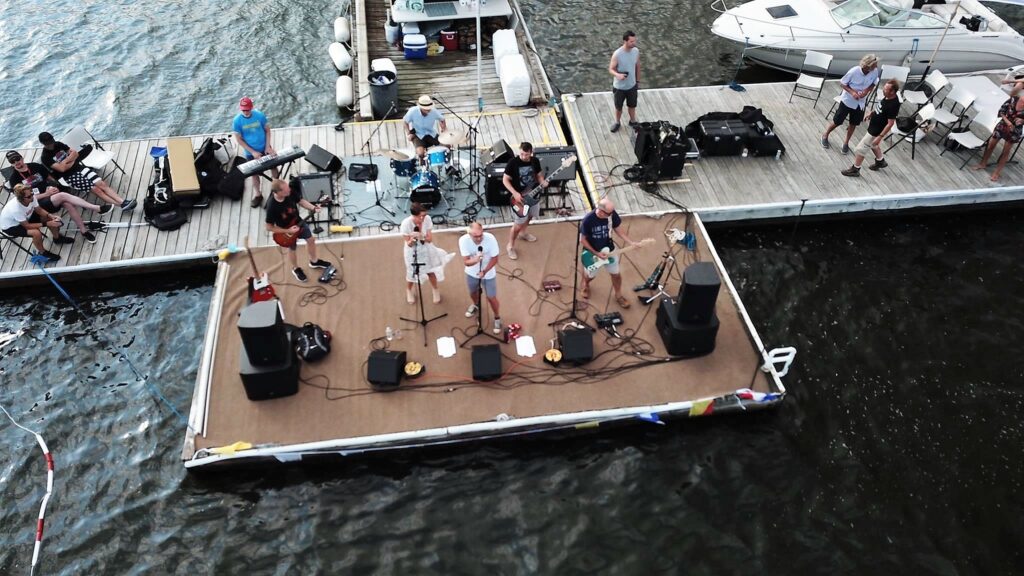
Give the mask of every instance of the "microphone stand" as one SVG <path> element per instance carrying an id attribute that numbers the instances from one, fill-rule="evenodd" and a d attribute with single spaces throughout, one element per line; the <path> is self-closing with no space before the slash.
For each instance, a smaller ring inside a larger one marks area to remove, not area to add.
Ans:
<path id="1" fill-rule="evenodd" d="M 581 234 L 579 230 L 579 224 L 577 224 L 576 243 L 574 254 L 573 279 L 574 277 L 572 308 L 566 317 L 558 317 L 547 326 L 554 326 L 571 319 L 588 328 L 593 332 L 598 331 L 588 323 L 579 317 L 578 312 L 578 292 L 579 270 L 581 239 Z"/>
<path id="2" fill-rule="evenodd" d="M 464 211 L 474 206 L 481 208 L 487 207 L 480 194 L 479 189 L 480 178 L 479 173 L 480 168 L 477 165 L 478 160 L 477 139 L 479 132 L 476 126 L 462 117 L 451 108 L 441 99 L 435 94 L 434 99 L 441 104 L 442 107 L 449 112 L 467 128 L 469 137 L 468 145 L 470 150 L 470 157 L 469 182 L 463 177 L 462 182 L 475 197 L 474 202 L 469 204 Z M 477 116 L 478 124 L 482 116 Z"/>
<path id="3" fill-rule="evenodd" d="M 476 333 L 470 336 L 459 345 L 463 348 L 474 339 L 480 336 L 486 336 L 500 343 L 505 343 L 504 339 L 489 333 L 484 330 L 483 325 L 483 307 L 485 295 L 484 286 L 484 280 L 481 274 L 483 271 L 483 258 L 481 257 L 479 264 L 478 279 L 479 277 L 478 294 Z M 479 246 L 478 254 L 482 256 L 483 250 L 483 246 Z"/>
<path id="4" fill-rule="evenodd" d="M 447 316 L 447 312 L 429 319 L 426 318 L 421 279 L 420 272 L 420 268 L 427 265 L 420 262 L 418 256 L 418 248 L 422 241 L 418 238 L 414 241 L 413 248 L 413 261 L 414 279 L 417 285 L 419 309 L 419 320 L 407 318 L 400 316 L 400 320 L 416 323 L 420 324 L 423 328 L 424 347 L 428 346 L 427 332 L 426 327 L 428 323 Z M 419 232 L 418 225 L 415 232 Z"/>
<path id="5" fill-rule="evenodd" d="M 392 217 L 396 217 L 396 213 L 382 205 L 382 198 L 379 191 L 380 170 L 378 170 L 377 178 L 373 180 L 375 203 L 353 214 L 356 216 L 361 215 L 362 213 L 375 207 L 379 207 Z M 388 111 L 382 118 L 363 145 L 362 150 L 368 151 L 369 160 L 371 165 L 375 166 L 372 147 L 370 149 L 370 144 L 374 136 L 378 133 L 387 117 L 395 111 L 395 103 L 393 100 Z"/>

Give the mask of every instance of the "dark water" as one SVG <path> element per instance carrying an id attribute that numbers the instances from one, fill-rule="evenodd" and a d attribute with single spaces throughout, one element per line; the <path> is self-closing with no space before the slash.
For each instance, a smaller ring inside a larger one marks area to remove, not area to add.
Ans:
<path id="1" fill-rule="evenodd" d="M 49 286 L 0 293 L 0 334 L 23 329 L 24 335 L 0 349 L 0 403 L 48 440 L 57 462 L 56 490 L 48 512 L 41 573 L 50 574 L 664 574 L 1017 574 L 1024 563 L 1022 384 L 1021 340 L 1024 335 L 1020 211 L 811 225 L 715 230 L 712 235 L 766 343 L 800 350 L 786 383 L 791 393 L 781 408 L 767 413 L 630 429 L 550 443 L 508 443 L 360 460 L 330 469 L 291 469 L 208 478 L 186 475 L 178 459 L 185 426 L 110 350 L 124 351 L 176 408 L 188 411 L 213 279 L 209 272 L 70 287 L 87 314 L 74 313 Z M 335 2 L 297 1 L 0 3 L 0 142 L 27 143 L 40 130 L 84 121 L 106 138 L 225 130 L 239 93 L 253 93 L 277 125 L 334 122 L 333 70 L 325 52 Z M 731 79 L 736 50 L 707 35 L 705 3 L 529 3 L 523 7 L 554 81 L 567 91 L 606 89 L 605 64 L 624 24 L 638 30 L 650 65 L 646 85 L 703 84 Z M 33 438 L 0 419 L 0 574 L 27 574 L 45 469 Z"/>

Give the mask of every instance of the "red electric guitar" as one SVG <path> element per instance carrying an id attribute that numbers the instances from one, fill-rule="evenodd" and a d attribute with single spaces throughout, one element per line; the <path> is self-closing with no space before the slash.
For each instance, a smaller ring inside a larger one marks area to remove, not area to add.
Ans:
<path id="1" fill-rule="evenodd" d="M 273 287 L 270 283 L 267 273 L 260 273 L 257 268 L 250 247 L 248 235 L 244 239 L 244 243 L 251 265 L 253 275 L 248 278 L 249 298 L 250 303 L 272 300 L 276 298 L 276 294 Z"/>
<path id="2" fill-rule="evenodd" d="M 272 236 L 275 243 L 284 248 L 290 248 L 294 247 L 298 240 L 298 233 L 292 234 L 285 232 L 276 232 L 272 234 Z M 301 222 L 307 225 L 314 219 L 316 212 L 311 210 Z M 318 234 L 321 230 L 319 229 L 314 232 Z M 319 206 L 319 201 L 314 205 Z"/>

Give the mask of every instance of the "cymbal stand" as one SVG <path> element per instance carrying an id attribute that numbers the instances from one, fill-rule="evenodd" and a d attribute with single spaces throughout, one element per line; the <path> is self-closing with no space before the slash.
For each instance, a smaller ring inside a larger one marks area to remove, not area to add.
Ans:
<path id="1" fill-rule="evenodd" d="M 477 127 L 483 116 L 477 116 L 475 125 L 461 116 L 445 103 L 442 99 L 435 95 L 434 98 L 446 110 L 462 123 L 467 129 L 469 138 L 470 168 L 468 174 L 463 176 L 462 182 L 474 196 L 475 200 L 466 206 L 466 211 L 471 207 L 483 208 L 487 206 L 479 191 L 480 175 L 482 169 L 477 166 L 478 157 L 477 142 L 477 137 L 479 132 Z M 457 160 L 457 153 L 453 153 L 453 157 Z M 469 181 L 465 180 L 468 175 Z"/>
<path id="2" fill-rule="evenodd" d="M 353 214 L 353 216 L 357 216 L 375 207 L 378 207 L 393 217 L 397 216 L 395 212 L 389 209 L 382 204 L 382 196 L 380 192 L 379 182 L 382 171 L 378 169 L 377 178 L 372 181 L 374 191 L 375 203 Z M 381 119 L 364 144 L 361 150 L 367 151 L 370 165 L 377 166 L 374 164 L 373 149 L 369 146 L 372 140 L 382 127 L 388 116 L 395 111 L 395 101 L 392 101 L 389 110 Z"/>

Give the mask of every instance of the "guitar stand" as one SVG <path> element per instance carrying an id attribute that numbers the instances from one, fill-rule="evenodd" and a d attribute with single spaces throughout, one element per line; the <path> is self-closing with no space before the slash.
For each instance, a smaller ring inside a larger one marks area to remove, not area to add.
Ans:
<path id="1" fill-rule="evenodd" d="M 567 185 L 568 181 L 564 180 L 560 180 L 555 182 L 558 186 L 558 192 L 548 193 L 546 188 L 542 195 L 544 200 L 544 203 L 540 211 L 542 215 L 546 211 L 554 210 L 558 211 L 567 209 L 572 210 L 571 206 L 566 205 L 566 198 L 569 193 L 567 189 Z M 550 207 L 550 199 L 556 196 L 560 198 L 561 205 L 556 207 Z"/>
<path id="2" fill-rule="evenodd" d="M 427 264 L 418 261 L 418 250 L 420 243 L 418 239 L 413 246 L 413 256 L 414 281 L 417 285 L 419 310 L 419 320 L 399 316 L 400 320 L 419 324 L 423 329 L 424 348 L 428 346 L 427 332 L 426 327 L 431 322 L 447 316 L 447 312 L 431 318 L 426 318 L 421 278 L 419 269 Z"/>

